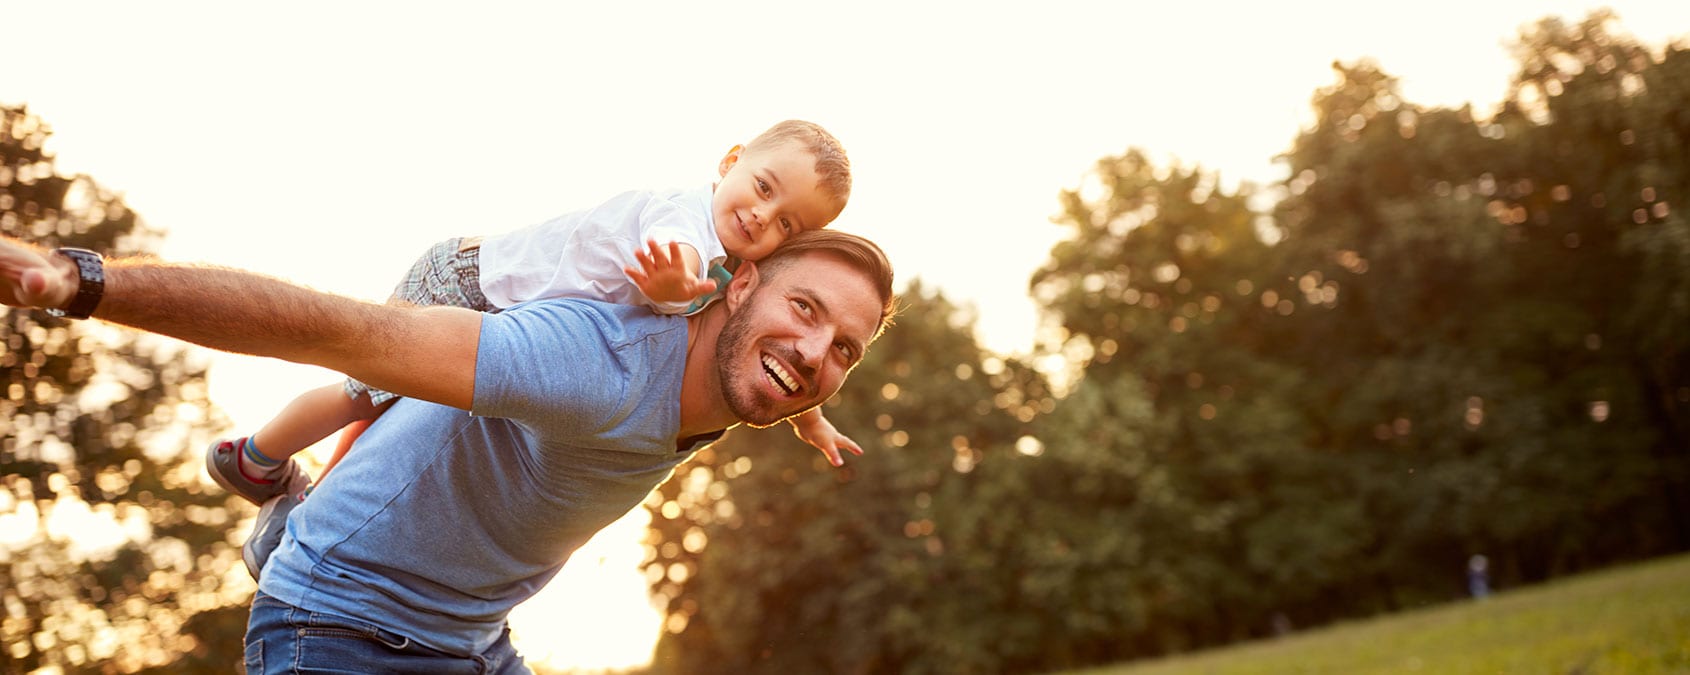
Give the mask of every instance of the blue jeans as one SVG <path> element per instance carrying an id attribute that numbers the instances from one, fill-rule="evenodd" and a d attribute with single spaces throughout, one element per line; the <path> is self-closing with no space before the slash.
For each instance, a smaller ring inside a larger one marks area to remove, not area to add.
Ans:
<path id="1" fill-rule="evenodd" d="M 499 641 L 482 653 L 468 657 L 452 655 L 422 646 L 403 636 L 362 621 L 333 615 L 306 611 L 258 592 L 252 603 L 245 643 L 245 662 L 248 675 L 306 673 L 395 673 L 532 674 L 511 644 L 508 628 Z"/>

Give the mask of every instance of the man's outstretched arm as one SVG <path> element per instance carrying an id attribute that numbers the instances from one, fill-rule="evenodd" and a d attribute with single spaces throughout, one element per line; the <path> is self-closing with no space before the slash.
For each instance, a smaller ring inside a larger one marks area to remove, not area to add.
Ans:
<path id="1" fill-rule="evenodd" d="M 472 403 L 481 314 L 449 307 L 411 308 L 379 305 L 315 291 L 269 277 L 231 269 L 165 263 L 147 258 L 122 258 L 105 260 L 105 292 L 92 316 L 224 351 L 278 358 L 337 370 L 378 388 L 406 396 L 467 409 Z M 18 307 L 65 308 L 75 296 L 79 281 L 76 266 L 69 259 L 15 240 L 0 238 L 0 303 Z"/>

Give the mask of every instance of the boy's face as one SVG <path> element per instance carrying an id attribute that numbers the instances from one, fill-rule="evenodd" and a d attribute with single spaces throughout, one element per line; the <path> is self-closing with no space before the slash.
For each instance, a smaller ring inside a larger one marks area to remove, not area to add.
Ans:
<path id="1" fill-rule="evenodd" d="M 712 203 L 715 231 L 729 254 L 747 260 L 759 260 L 771 253 L 792 234 L 822 228 L 836 217 L 839 211 L 832 198 L 820 189 L 813 155 L 793 142 L 753 151 L 738 145 L 724 157 L 718 169 L 722 179 L 715 187 Z"/>

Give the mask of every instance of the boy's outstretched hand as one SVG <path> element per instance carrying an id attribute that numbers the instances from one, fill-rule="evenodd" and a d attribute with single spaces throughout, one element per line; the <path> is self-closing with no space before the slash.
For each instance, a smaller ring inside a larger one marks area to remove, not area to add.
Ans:
<path id="1" fill-rule="evenodd" d="M 714 280 L 699 278 L 700 261 L 696 251 L 678 242 L 672 242 L 665 246 L 653 240 L 647 242 L 647 248 L 635 251 L 639 267 L 627 266 L 624 271 L 646 297 L 653 302 L 662 303 L 687 302 L 713 291 L 717 287 Z"/>
<path id="2" fill-rule="evenodd" d="M 842 434 L 822 415 L 819 408 L 815 408 L 790 419 L 796 435 L 802 440 L 820 450 L 828 459 L 831 465 L 838 467 L 843 465 L 842 449 L 849 451 L 855 455 L 861 456 L 864 452 L 858 444 Z"/>
<path id="3" fill-rule="evenodd" d="M 17 307 L 58 307 L 64 305 L 76 291 L 74 268 L 68 260 L 62 260 L 63 265 L 55 263 L 51 254 L 13 239 L 0 237 L 0 304 Z"/>

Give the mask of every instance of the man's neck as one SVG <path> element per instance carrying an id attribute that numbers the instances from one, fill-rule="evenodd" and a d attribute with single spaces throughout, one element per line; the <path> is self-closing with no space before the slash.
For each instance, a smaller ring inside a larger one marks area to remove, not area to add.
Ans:
<path id="1" fill-rule="evenodd" d="M 719 431 L 740 422 L 728 409 L 723 396 L 715 361 L 716 341 L 726 316 L 722 303 L 718 301 L 704 310 L 687 317 L 688 327 L 687 348 L 681 393 L 678 438 L 686 438 Z"/>

